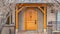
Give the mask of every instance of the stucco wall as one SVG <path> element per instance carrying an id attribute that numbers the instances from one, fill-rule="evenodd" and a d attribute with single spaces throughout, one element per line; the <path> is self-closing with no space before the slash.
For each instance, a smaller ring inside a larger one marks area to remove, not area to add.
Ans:
<path id="1" fill-rule="evenodd" d="M 37 9 L 38 13 L 38 30 L 39 32 L 43 32 L 44 30 L 44 14 L 41 12 L 42 11 Z"/>
<path id="2" fill-rule="evenodd" d="M 49 8 L 51 7 L 47 7 L 47 25 L 48 23 L 48 22 L 52 21 L 56 21 L 56 12 L 54 10 L 54 13 L 51 13 L 51 8 L 53 7 Z"/>
<path id="3" fill-rule="evenodd" d="M 47 34 L 51 34 L 53 29 L 55 32 L 56 28 L 56 24 L 55 26 L 56 20 L 56 12 L 54 10 L 54 13 L 51 13 L 52 7 L 49 7 L 48 5 L 47 10 L 47 26 L 49 21 L 50 22 L 53 21 L 54 25 L 51 25 L 54 27 L 47 27 Z"/>
<path id="4" fill-rule="evenodd" d="M 16 33 L 14 31 L 14 27 L 5 27 L 2 29 L 2 33 L 0 34 L 11 34 L 9 33 L 13 34 Z M 11 32 L 9 31 L 11 28 Z"/>
<path id="5" fill-rule="evenodd" d="M 20 11 L 22 12 L 19 12 L 19 18 L 18 16 L 19 19 L 18 21 L 19 25 L 18 23 L 19 28 L 18 26 L 18 31 L 23 31 L 24 29 L 24 11 Z"/>

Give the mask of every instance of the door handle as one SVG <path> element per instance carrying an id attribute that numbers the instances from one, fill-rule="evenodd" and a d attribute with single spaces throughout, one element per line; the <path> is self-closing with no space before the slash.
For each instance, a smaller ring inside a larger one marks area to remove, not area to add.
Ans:
<path id="1" fill-rule="evenodd" d="M 36 25 L 36 21 L 35 19 L 35 23 Z"/>

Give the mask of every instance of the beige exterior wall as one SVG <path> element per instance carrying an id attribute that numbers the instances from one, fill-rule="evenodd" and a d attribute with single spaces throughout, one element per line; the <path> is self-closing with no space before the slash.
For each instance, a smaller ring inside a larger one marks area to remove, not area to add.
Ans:
<path id="1" fill-rule="evenodd" d="M 54 10 L 54 13 L 51 13 L 52 8 L 51 10 L 52 6 L 51 8 L 49 7 L 47 7 L 47 23 L 51 21 L 56 21 L 56 12 Z"/>
<path id="2" fill-rule="evenodd" d="M 11 29 L 11 34 L 14 34 L 14 27 L 6 27 L 8 26 L 5 27 L 2 29 L 2 33 L 0 34 L 9 34 L 10 33 L 9 29 Z"/>

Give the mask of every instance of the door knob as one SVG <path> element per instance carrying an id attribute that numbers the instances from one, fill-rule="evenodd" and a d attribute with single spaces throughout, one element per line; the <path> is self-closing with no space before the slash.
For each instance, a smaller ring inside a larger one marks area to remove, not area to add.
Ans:
<path id="1" fill-rule="evenodd" d="M 36 25 L 36 21 L 35 19 L 35 23 Z"/>

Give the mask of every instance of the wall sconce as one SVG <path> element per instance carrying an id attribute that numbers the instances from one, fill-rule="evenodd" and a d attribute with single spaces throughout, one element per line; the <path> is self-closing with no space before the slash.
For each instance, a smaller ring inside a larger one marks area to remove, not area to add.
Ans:
<path id="1" fill-rule="evenodd" d="M 54 13 L 54 10 L 52 8 L 51 13 Z"/>

